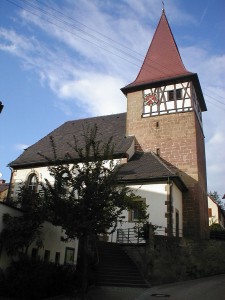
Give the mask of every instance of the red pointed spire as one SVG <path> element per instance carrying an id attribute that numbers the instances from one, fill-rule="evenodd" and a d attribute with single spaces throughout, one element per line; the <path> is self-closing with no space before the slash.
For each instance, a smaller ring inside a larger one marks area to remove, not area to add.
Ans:
<path id="1" fill-rule="evenodd" d="M 171 30 L 165 14 L 164 9 L 156 30 L 149 48 L 145 58 L 143 64 L 135 81 L 128 85 L 124 89 L 154 82 L 166 80 L 172 78 L 194 74 L 188 71 L 187 71 L 183 63 L 178 49 Z"/>

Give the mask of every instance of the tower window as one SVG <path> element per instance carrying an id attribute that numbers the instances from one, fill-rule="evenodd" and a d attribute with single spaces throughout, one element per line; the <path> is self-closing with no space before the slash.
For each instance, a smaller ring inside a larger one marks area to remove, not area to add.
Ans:
<path id="1" fill-rule="evenodd" d="M 168 91 L 168 101 L 171 101 L 178 100 L 182 99 L 182 89 L 178 89 L 174 90 Z"/>

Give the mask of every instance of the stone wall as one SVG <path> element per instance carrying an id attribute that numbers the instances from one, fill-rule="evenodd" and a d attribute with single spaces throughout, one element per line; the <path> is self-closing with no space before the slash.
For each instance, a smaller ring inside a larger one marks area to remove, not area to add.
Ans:
<path id="1" fill-rule="evenodd" d="M 130 246 L 124 246 L 125 250 L 138 267 L 146 279 L 152 284 L 157 284 L 166 283 L 198 278 L 212 275 L 223 274 L 225 269 L 225 241 L 211 240 L 198 241 L 187 239 L 180 239 L 160 237 L 156 237 L 154 240 L 154 244 Z"/>

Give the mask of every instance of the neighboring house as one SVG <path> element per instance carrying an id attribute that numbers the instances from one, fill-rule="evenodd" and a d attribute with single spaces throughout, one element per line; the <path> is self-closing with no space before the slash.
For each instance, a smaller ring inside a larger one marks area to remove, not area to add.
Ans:
<path id="1" fill-rule="evenodd" d="M 216 201 L 212 197 L 208 195 L 208 209 L 209 225 L 212 225 L 213 223 L 220 224 L 222 228 L 224 228 L 225 230 L 225 211 L 221 209 L 221 208 Z"/>
<path id="2" fill-rule="evenodd" d="M 54 226 L 48 222 L 44 222 L 42 230 L 42 236 L 41 236 L 43 243 L 43 248 L 38 249 L 35 243 L 31 244 L 28 250 L 28 253 L 31 257 L 36 258 L 38 257 L 46 261 L 53 262 L 60 264 L 72 264 L 72 265 L 76 264 L 78 251 L 78 240 L 73 241 L 65 242 L 61 240 L 61 237 L 65 237 L 65 235 L 60 227 Z M 22 214 L 22 211 L 7 204 L 3 202 L 0 202 L 0 230 L 4 229 L 3 218 L 3 214 L 9 214 L 12 216 L 18 216 Z M 0 242 L 0 268 L 4 270 L 8 267 L 11 261 L 12 257 L 8 256 L 4 248 Z"/>
<path id="3" fill-rule="evenodd" d="M 6 181 L 1 179 L 0 182 L 0 201 L 2 201 L 6 200 L 8 194 L 9 184 L 10 183 L 6 183 Z"/>
<path id="4" fill-rule="evenodd" d="M 131 187 L 134 191 L 148 206 L 149 222 L 160 227 L 156 232 L 163 235 L 196 238 L 208 238 L 208 214 L 204 136 L 202 121 L 202 112 L 207 110 L 197 74 L 187 71 L 184 66 L 178 49 L 164 11 L 162 15 L 142 66 L 135 81 L 121 89 L 127 99 L 127 113 L 70 121 L 65 123 L 27 149 L 15 160 L 9 164 L 12 170 L 12 177 L 9 197 L 17 197 L 18 184 L 25 182 L 31 188 L 37 185 L 37 181 L 42 182 L 46 178 L 52 182 L 44 155 L 53 159 L 52 149 L 49 137 L 53 136 L 56 147 L 58 159 L 62 161 L 68 153 L 73 158 L 77 158 L 68 144 L 72 142 L 75 135 L 81 146 L 85 144 L 82 138 L 84 127 L 97 125 L 99 136 L 104 143 L 113 135 L 114 149 L 114 156 L 122 165 L 119 182 Z M 133 228 L 137 219 L 138 211 L 124 212 L 126 217 L 125 222 L 119 229 Z M 117 232 L 108 239 L 116 242 Z"/>

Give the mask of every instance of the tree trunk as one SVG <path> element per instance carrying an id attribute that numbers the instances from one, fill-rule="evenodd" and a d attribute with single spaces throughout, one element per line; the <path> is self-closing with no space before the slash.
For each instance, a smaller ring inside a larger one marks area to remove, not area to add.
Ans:
<path id="1" fill-rule="evenodd" d="M 82 247 L 83 251 L 82 256 L 82 281 L 81 298 L 82 300 L 86 300 L 87 299 L 88 283 L 88 238 L 89 237 L 85 236 L 83 237 L 82 238 Z"/>

